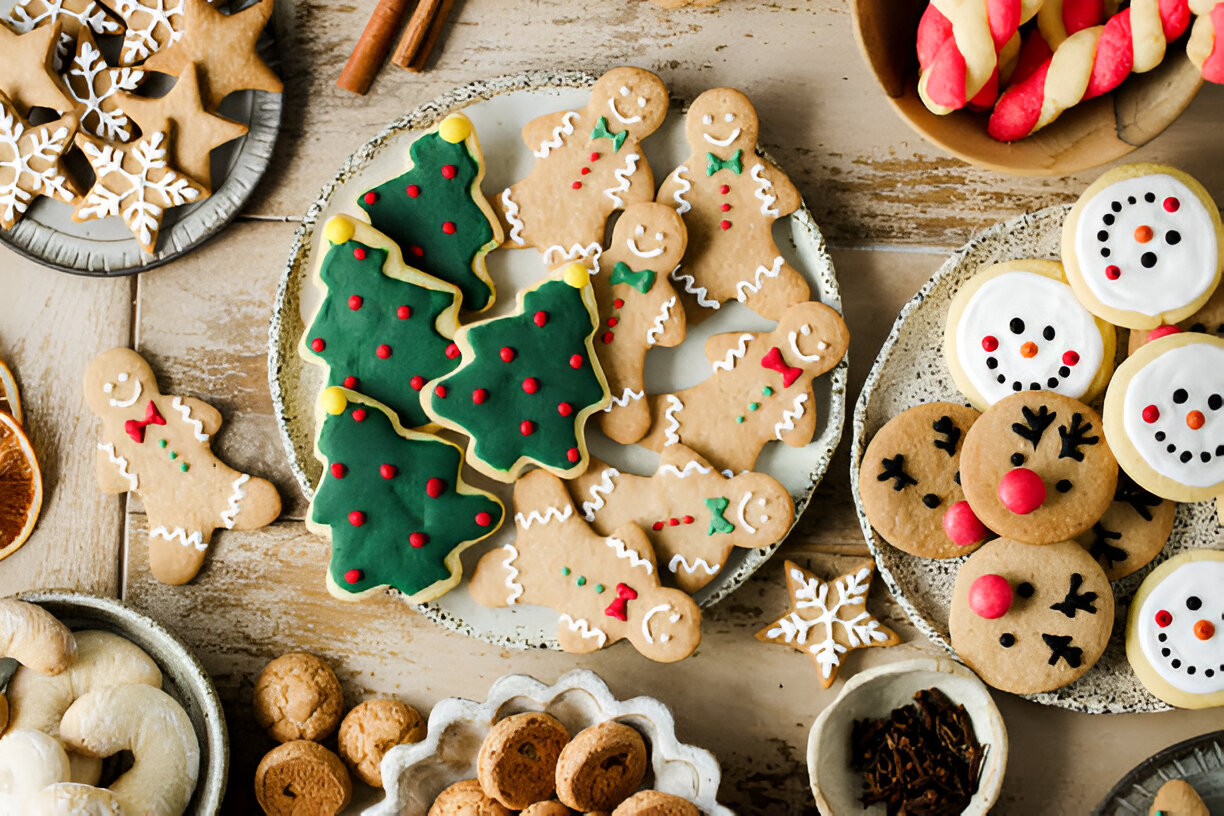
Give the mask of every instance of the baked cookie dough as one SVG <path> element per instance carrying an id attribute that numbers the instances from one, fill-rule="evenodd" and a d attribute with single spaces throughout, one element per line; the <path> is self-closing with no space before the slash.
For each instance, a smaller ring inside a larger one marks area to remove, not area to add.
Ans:
<path id="1" fill-rule="evenodd" d="M 256 682 L 253 701 L 253 710 L 257 723 L 273 738 L 280 742 L 295 740 L 320 740 L 331 734 L 340 722 L 343 705 L 343 693 L 336 675 L 324 661 L 309 653 L 289 653 L 275 659 L 264 668 Z"/>

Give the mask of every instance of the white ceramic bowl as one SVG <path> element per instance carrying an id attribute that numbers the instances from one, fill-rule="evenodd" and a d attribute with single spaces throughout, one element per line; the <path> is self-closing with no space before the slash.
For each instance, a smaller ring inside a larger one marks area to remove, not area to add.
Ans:
<path id="1" fill-rule="evenodd" d="M 883 804 L 865 808 L 860 803 L 862 776 L 850 768 L 851 731 L 856 720 L 883 718 L 895 709 L 912 703 L 916 691 L 937 687 L 954 703 L 963 705 L 970 716 L 978 741 L 988 747 L 977 792 L 961 816 L 981 816 L 989 812 L 1000 792 L 1007 763 L 1008 742 L 1003 720 L 985 685 L 969 670 L 949 656 L 919 658 L 880 666 L 857 674 L 843 688 L 837 699 L 818 716 L 809 735 L 807 758 L 810 785 L 821 816 L 845 816 L 849 814 L 883 815 L 886 811 Z"/>
<path id="2" fill-rule="evenodd" d="M 707 750 L 680 743 L 675 734 L 674 719 L 669 707 L 650 697 L 637 697 L 623 701 L 616 700 L 600 677 L 585 669 L 566 673 L 551 687 L 525 675 L 507 675 L 494 682 L 484 703 L 454 697 L 441 700 L 430 712 L 427 737 L 421 742 L 393 747 L 384 758 L 381 767 L 387 798 L 363 811 L 363 816 L 424 816 L 439 793 L 454 782 L 477 777 L 477 758 L 482 742 L 494 723 L 513 714 L 530 711 L 544 711 L 559 719 L 573 735 L 586 727 L 613 719 L 639 730 L 647 744 L 651 762 L 643 785 L 688 799 L 709 816 L 733 816 L 733 812 L 716 801 L 721 775 L 717 759 Z"/>

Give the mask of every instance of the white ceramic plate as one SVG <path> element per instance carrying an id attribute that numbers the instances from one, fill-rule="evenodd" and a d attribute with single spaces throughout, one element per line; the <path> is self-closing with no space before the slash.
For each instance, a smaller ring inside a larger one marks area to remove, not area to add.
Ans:
<path id="1" fill-rule="evenodd" d="M 850 480 L 862 531 L 875 558 L 882 579 L 916 627 L 930 639 L 952 652 L 948 631 L 948 609 L 961 559 L 931 560 L 908 555 L 878 537 L 868 521 L 858 494 L 859 464 L 868 441 L 884 423 L 911 406 L 938 400 L 966 403 L 951 378 L 942 353 L 942 338 L 949 305 L 957 290 L 981 267 L 1007 260 L 1029 258 L 1059 259 L 1062 222 L 1070 207 L 1061 205 L 993 225 L 956 252 L 902 309 L 867 378 L 855 408 Z M 1188 548 L 1220 546 L 1222 538 L 1213 503 L 1179 504 L 1172 536 L 1163 551 L 1150 565 L 1113 584 L 1117 602 L 1113 635 L 1100 661 L 1078 681 L 1055 691 L 1026 696 L 1037 702 L 1089 713 L 1118 713 L 1168 710 L 1168 706 L 1149 693 L 1135 676 L 1125 656 L 1124 635 L 1128 604 L 1140 582 L 1156 564 Z M 1126 348 L 1124 336 L 1118 348 Z"/>
<path id="2" fill-rule="evenodd" d="M 315 227 L 337 213 L 358 214 L 357 197 L 366 190 L 402 172 L 403 156 L 420 133 L 459 108 L 473 121 L 488 167 L 482 190 L 489 199 L 528 172 L 534 159 L 519 137 L 523 124 L 544 113 L 585 106 L 595 76 L 583 73 L 531 72 L 463 86 L 403 117 L 352 155 L 308 212 L 296 238 L 278 293 L 270 330 L 269 377 L 283 440 L 298 482 L 309 498 L 322 473 L 313 455 L 315 401 L 323 383 L 323 369 L 302 362 L 296 345 L 321 294 L 308 281 L 311 258 L 322 239 Z M 845 358 L 833 372 L 813 382 L 820 425 L 811 444 L 799 449 L 771 442 L 756 465 L 782 482 L 795 498 L 797 519 L 825 472 L 841 434 L 844 419 L 847 366 Z M 548 608 L 519 605 L 508 609 L 491 609 L 474 602 L 465 583 L 422 609 L 427 616 L 449 628 L 502 646 L 556 648 L 557 614 Z M 773 325 L 733 301 L 688 333 L 685 341 L 676 349 L 656 349 L 647 357 L 646 384 L 648 393 L 673 391 L 702 381 L 710 370 L 702 349 L 708 336 L 725 331 L 770 329 Z M 806 208 L 774 225 L 774 237 L 787 261 L 808 278 L 814 297 L 840 311 L 841 302 L 834 271 L 821 234 Z M 527 250 L 496 250 L 488 256 L 488 267 L 498 291 L 498 303 L 481 318 L 511 312 L 517 289 L 535 282 L 547 271 L 537 251 Z M 662 129 L 645 141 L 645 151 L 657 179 L 661 179 L 687 156 L 681 111 L 674 105 Z M 720 575 L 694 597 L 705 607 L 721 599 L 749 577 L 777 546 L 757 550 L 737 549 Z M 587 437 L 591 453 L 625 471 L 650 475 L 656 468 L 658 455 L 641 447 L 616 445 L 588 425 Z M 514 525 L 505 525 L 496 534 L 462 554 L 467 575 L 482 554 L 514 536 Z M 485 480 L 467 469 L 465 479 L 499 495 L 510 509 L 511 487 Z"/>

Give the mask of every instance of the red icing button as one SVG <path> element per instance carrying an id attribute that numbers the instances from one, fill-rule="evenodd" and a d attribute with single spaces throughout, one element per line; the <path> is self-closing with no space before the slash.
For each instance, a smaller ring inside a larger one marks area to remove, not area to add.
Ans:
<path id="1" fill-rule="evenodd" d="M 413 184 L 406 187 L 406 192 L 409 197 L 414 198 L 418 197 L 420 193 L 420 189 L 418 185 Z"/>
<path id="2" fill-rule="evenodd" d="M 985 336 L 982 341 L 982 347 L 987 352 L 993 352 L 997 350 L 999 344 L 997 338 L 993 336 Z"/>
<path id="3" fill-rule="evenodd" d="M 728 203 L 723 203 L 720 207 L 721 211 L 725 212 L 730 210 L 732 206 Z"/>
<path id="4" fill-rule="evenodd" d="M 582 187 L 582 183 L 579 181 L 574 181 L 571 186 L 574 190 L 579 189 Z"/>
<path id="5" fill-rule="evenodd" d="M 411 245 L 410 250 L 411 254 L 418 258 L 424 256 L 424 249 L 418 245 Z"/>
<path id="6" fill-rule="evenodd" d="M 1143 409 L 1142 414 L 1143 420 L 1148 423 L 1154 423 L 1160 418 L 1160 412 L 1158 407 L 1153 404 L 1150 404 Z"/>
<path id="7" fill-rule="evenodd" d="M 417 375 L 411 378 L 409 384 L 415 390 L 420 391 L 423 387 L 426 381 L 424 377 Z"/>
<path id="8" fill-rule="evenodd" d="M 651 526 L 654 531 L 661 531 L 665 526 L 664 522 L 660 521 L 656 522 Z"/>
<path id="9" fill-rule="evenodd" d="M 431 498 L 438 498 L 444 493 L 447 487 L 447 483 L 443 480 L 437 477 L 433 477 L 427 480 L 426 487 L 426 493 Z"/>
<path id="10" fill-rule="evenodd" d="M 411 314 L 411 308 L 406 305 L 402 305 L 397 308 L 396 313 L 398 319 L 404 320 L 410 318 Z"/>
<path id="11" fill-rule="evenodd" d="M 1046 488 L 1040 476 L 1032 470 L 1025 468 L 1016 468 L 1003 475 L 997 490 L 999 500 L 1010 512 L 1020 515 L 1026 515 L 1038 509 L 1044 503 L 1046 496 Z"/>
<path id="12" fill-rule="evenodd" d="M 448 393 L 447 388 L 443 385 L 437 385 L 434 391 L 435 395 L 439 398 L 446 398 Z"/>
<path id="13" fill-rule="evenodd" d="M 380 344 L 376 350 L 376 355 L 381 359 L 388 359 L 392 354 L 392 350 L 390 346 L 386 344 Z"/>
<path id="14" fill-rule="evenodd" d="M 478 526 L 487 527 L 491 525 L 492 521 L 492 516 L 487 512 L 482 511 L 476 514 L 475 521 Z"/>
<path id="15" fill-rule="evenodd" d="M 1210 621 L 1205 619 L 1201 619 L 1193 625 L 1193 631 L 1196 637 L 1201 640 L 1210 640 L 1214 635 L 1216 630 L 1214 624 Z"/>
<path id="16" fill-rule="evenodd" d="M 333 477 L 338 479 L 342 479 L 347 475 L 348 469 L 343 463 L 333 463 L 330 467 L 330 471 Z"/>
<path id="17" fill-rule="evenodd" d="M 1076 366 L 1080 360 L 1080 357 L 1076 351 L 1066 351 L 1062 357 L 1062 362 L 1068 366 Z"/>
<path id="18" fill-rule="evenodd" d="M 558 411 L 561 416 L 568 416 L 572 414 L 573 410 L 572 406 L 568 402 L 563 402 L 558 405 Z"/>
<path id="19" fill-rule="evenodd" d="M 311 349 L 317 353 L 325 350 L 326 345 L 323 339 L 315 337 L 311 342 Z"/>
<path id="20" fill-rule="evenodd" d="M 989 531 L 976 515 L 966 501 L 962 500 L 951 505 L 945 512 L 943 519 L 943 528 L 948 539 L 958 546 L 967 547 L 980 543 L 989 535 Z"/>
<path id="21" fill-rule="evenodd" d="M 365 203 L 371 205 L 375 203 L 378 198 L 377 194 L 373 191 L 369 191 L 364 194 L 363 199 Z"/>
<path id="22" fill-rule="evenodd" d="M 1163 202 L 1163 208 L 1168 212 L 1172 213 L 1178 211 L 1180 207 L 1180 201 L 1175 197 L 1168 197 Z"/>
<path id="23" fill-rule="evenodd" d="M 730 229 L 732 223 L 726 220 L 722 220 L 719 224 L 720 229 L 725 230 L 723 231 Z"/>
<path id="24" fill-rule="evenodd" d="M 354 258 L 360 261 L 366 259 L 366 249 L 359 247 L 353 249 L 353 254 Z"/>
<path id="25" fill-rule="evenodd" d="M 1172 622 L 1172 615 L 1166 610 L 1161 609 L 1155 614 L 1155 622 L 1162 628 L 1169 626 Z"/>
<path id="26" fill-rule="evenodd" d="M 450 343 L 446 348 L 444 352 L 445 356 L 449 359 L 454 359 L 460 355 L 460 350 L 456 343 Z"/>
<path id="27" fill-rule="evenodd" d="M 357 422 L 363 422 L 366 417 L 366 410 L 359 408 L 353 411 L 352 416 L 353 420 Z"/>
<path id="28" fill-rule="evenodd" d="M 595 161 L 600 158 L 600 154 L 597 152 L 592 152 L 589 157 L 589 161 Z"/>
<path id="29" fill-rule="evenodd" d="M 354 584 L 359 582 L 363 577 L 363 571 L 356 569 L 352 569 L 345 572 L 344 576 L 345 580 L 348 584 Z"/>
<path id="30" fill-rule="evenodd" d="M 1110 280 L 1118 280 L 1120 276 L 1121 272 L 1120 268 L 1115 265 L 1108 265 L 1105 270 L 1106 277 Z"/>
<path id="31" fill-rule="evenodd" d="M 361 511 L 351 511 L 348 516 L 348 520 L 352 526 L 360 527 L 366 522 L 366 514 Z"/>
<path id="32" fill-rule="evenodd" d="M 426 545 L 429 541 L 429 537 L 427 534 L 420 532 L 414 532 L 409 535 L 409 543 L 414 548 L 420 548 Z"/>
<path id="33" fill-rule="evenodd" d="M 607 325 L 614 328 L 619 322 L 618 318 L 614 317 L 609 317 L 607 321 Z"/>
<path id="34" fill-rule="evenodd" d="M 985 619 L 997 619 L 1006 614 L 1012 604 L 1013 596 L 1012 588 L 1006 579 L 996 574 L 986 574 L 975 579 L 970 586 L 968 597 L 969 606 L 973 612 Z"/>
<path id="35" fill-rule="evenodd" d="M 605 344 L 609 344 L 613 341 L 614 337 L 614 333 L 610 331 L 606 331 L 601 337 L 601 341 Z"/>
<path id="36" fill-rule="evenodd" d="M 533 377 L 528 377 L 522 381 L 522 388 L 525 393 L 530 394 L 535 394 L 539 389 L 539 381 Z"/>
<path id="37" fill-rule="evenodd" d="M 729 193 L 729 185 L 724 184 L 720 186 L 720 193 L 725 195 L 725 194 Z"/>
<path id="38" fill-rule="evenodd" d="M 580 451 L 576 448 L 571 448 L 567 450 L 567 457 L 568 461 L 574 463 L 578 462 L 581 456 Z"/>
<path id="39" fill-rule="evenodd" d="M 363 298 L 358 295 L 351 295 L 348 301 L 349 308 L 354 311 L 360 309 L 363 304 Z"/>
<path id="40" fill-rule="evenodd" d="M 379 468 L 379 472 L 382 478 L 389 480 L 394 478 L 398 473 L 398 469 L 396 466 L 389 464 L 382 464 Z"/>
<path id="41" fill-rule="evenodd" d="M 581 176 L 582 175 L 586 175 L 590 173 L 591 171 L 589 167 L 583 167 L 580 171 Z"/>
<path id="42" fill-rule="evenodd" d="M 547 312 L 543 311 L 537 311 L 533 316 L 533 322 L 538 327 L 543 327 L 548 322 L 549 316 Z"/>
<path id="43" fill-rule="evenodd" d="M 446 234 L 454 234 L 456 231 L 456 225 L 452 221 L 447 221 L 442 224 L 442 231 Z"/>
<path id="44" fill-rule="evenodd" d="M 1182 329 L 1175 325 L 1162 325 L 1149 331 L 1146 339 L 1147 343 L 1165 336 L 1181 333 Z"/>
<path id="45" fill-rule="evenodd" d="M 681 518 L 684 524 L 692 524 L 695 519 L 691 515 L 687 515 Z"/>
<path id="46" fill-rule="evenodd" d="M 581 368 L 583 364 L 583 360 L 582 356 L 578 354 L 575 354 L 570 357 L 569 361 L 570 367 L 576 369 Z"/>
<path id="47" fill-rule="evenodd" d="M 616 298 L 613 302 L 614 309 L 621 309 L 624 305 L 624 300 L 620 298 Z"/>
<path id="48" fill-rule="evenodd" d="M 678 518 L 672 518 L 668 519 L 668 526 L 679 526 L 680 522 Z"/>
<path id="49" fill-rule="evenodd" d="M 358 378 L 352 376 L 348 376 L 343 379 L 343 384 L 345 388 L 353 389 L 357 388 L 359 383 Z"/>
<path id="50" fill-rule="evenodd" d="M 508 347 L 504 347 L 500 349 L 499 355 L 502 361 L 508 363 L 514 360 L 517 355 L 516 351 L 512 348 Z"/>
<path id="51" fill-rule="evenodd" d="M 457 166 L 449 164 L 443 166 L 441 169 L 442 176 L 447 179 L 453 179 L 457 173 Z"/>
<path id="52" fill-rule="evenodd" d="M 536 429 L 536 424 L 530 420 L 523 420 L 520 424 L 520 433 L 525 436 L 532 435 Z"/>
<path id="53" fill-rule="evenodd" d="M 482 404 L 488 399 L 488 393 L 486 389 L 482 388 L 476 388 L 472 394 L 472 401 L 476 404 Z"/>

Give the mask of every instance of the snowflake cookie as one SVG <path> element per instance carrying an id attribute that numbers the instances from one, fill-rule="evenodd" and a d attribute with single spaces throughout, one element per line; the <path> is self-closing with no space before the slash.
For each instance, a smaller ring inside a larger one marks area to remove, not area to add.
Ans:
<path id="1" fill-rule="evenodd" d="M 0 90 L 18 112 L 27 115 L 32 107 L 45 107 L 64 113 L 75 110 L 76 102 L 68 94 L 55 70 L 56 44 L 60 36 L 61 23 L 55 22 L 20 35 L 0 22 Z"/>
<path id="2" fill-rule="evenodd" d="M 784 565 L 792 607 L 785 615 L 758 632 L 756 636 L 759 641 L 784 644 L 809 655 L 819 671 L 821 683 L 825 689 L 831 686 L 841 665 L 842 655 L 853 649 L 897 645 L 901 639 L 866 610 L 866 599 L 874 572 L 874 564 L 865 566 L 825 583 L 807 570 L 787 560 Z"/>
<path id="3" fill-rule="evenodd" d="M 61 28 L 57 49 L 57 55 L 61 60 L 69 55 L 80 32 L 89 31 L 99 34 L 120 34 L 124 27 L 111 16 L 108 9 L 91 0 L 20 0 L 5 14 L 0 17 L 0 22 L 6 23 L 18 33 L 27 33 L 35 29 L 60 22 Z"/>
<path id="4" fill-rule="evenodd" d="M 134 136 L 132 124 L 119 105 L 116 95 L 121 91 L 134 91 L 144 77 L 144 71 L 137 68 L 108 66 L 88 29 L 82 29 L 77 40 L 74 54 L 63 72 L 69 92 L 82 106 L 80 113 L 82 130 L 104 139 L 126 142 Z"/>
<path id="5" fill-rule="evenodd" d="M 76 123 L 75 117 L 71 115 L 32 128 L 16 111 L 7 97 L 0 93 L 0 228 L 9 229 L 22 217 L 34 196 L 45 195 L 73 205 L 81 194 L 62 165 L 61 157 L 72 146 Z"/>
<path id="6" fill-rule="evenodd" d="M 126 27 L 120 58 L 122 65 L 131 65 L 142 62 L 163 48 L 181 39 L 184 22 L 182 0 L 114 0 L 114 10 L 124 21 Z"/>

